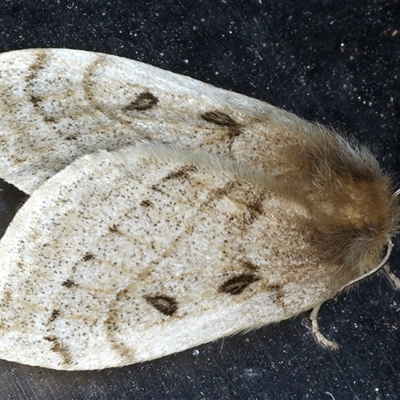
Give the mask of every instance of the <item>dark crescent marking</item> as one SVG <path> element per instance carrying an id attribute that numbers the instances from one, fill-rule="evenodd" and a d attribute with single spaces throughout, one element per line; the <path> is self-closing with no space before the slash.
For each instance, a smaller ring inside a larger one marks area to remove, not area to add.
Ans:
<path id="1" fill-rule="evenodd" d="M 142 111 L 147 110 L 155 106 L 158 102 L 158 98 L 151 93 L 149 92 L 142 92 L 137 96 L 135 100 L 125 107 L 124 110 L 132 111 L 133 110 Z"/>
<path id="2" fill-rule="evenodd" d="M 169 296 L 161 295 L 157 295 L 159 296 L 144 296 L 144 299 L 151 305 L 159 311 L 165 315 L 170 316 L 171 316 L 177 311 L 178 307 L 178 305 L 175 299 Z"/>
<path id="3" fill-rule="evenodd" d="M 225 282 L 219 287 L 219 292 L 226 293 L 232 295 L 238 295 L 242 293 L 249 285 L 261 279 L 253 274 L 243 274 L 229 279 Z"/>
<path id="4" fill-rule="evenodd" d="M 209 111 L 211 112 L 207 112 L 200 115 L 201 118 L 208 122 L 213 123 L 217 125 L 229 127 L 238 127 L 238 124 L 227 114 L 223 112 L 217 111 Z"/>

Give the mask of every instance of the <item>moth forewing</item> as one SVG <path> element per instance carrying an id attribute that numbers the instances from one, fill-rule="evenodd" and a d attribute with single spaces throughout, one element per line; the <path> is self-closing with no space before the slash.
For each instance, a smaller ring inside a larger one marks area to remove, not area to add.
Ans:
<path id="1" fill-rule="evenodd" d="M 232 172 L 187 162 L 184 155 L 173 156 L 174 150 L 163 152 L 139 147 L 85 156 L 51 178 L 35 192 L 16 216 L 0 243 L 1 270 L 0 358 L 55 369 L 96 369 L 144 361 L 179 351 L 243 330 L 288 318 L 331 298 L 340 287 L 336 266 L 327 264 L 313 243 L 314 228 L 303 207 L 282 198 L 253 183 L 237 177 Z"/>
<path id="2" fill-rule="evenodd" d="M 229 91 L 216 88 L 210 85 L 139 62 L 104 54 L 66 49 L 31 49 L 0 54 L 0 75 L 2 124 L 0 128 L 0 176 L 27 193 L 31 193 L 47 179 L 79 157 L 100 149 L 112 150 L 141 141 L 153 141 L 178 145 L 183 148 L 197 149 L 261 167 L 271 173 L 295 181 L 308 162 L 296 156 L 306 144 L 309 133 L 315 130 L 314 125 L 269 104 Z"/>

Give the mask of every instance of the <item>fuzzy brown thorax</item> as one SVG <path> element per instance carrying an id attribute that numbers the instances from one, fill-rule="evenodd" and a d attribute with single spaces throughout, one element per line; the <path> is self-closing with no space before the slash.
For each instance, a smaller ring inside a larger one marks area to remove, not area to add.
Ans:
<path id="1" fill-rule="evenodd" d="M 316 142 L 311 144 L 305 153 L 310 163 L 309 185 L 306 192 L 304 201 L 311 214 L 314 223 L 319 233 L 318 238 L 318 243 L 327 258 L 347 269 L 350 278 L 354 278 L 361 275 L 378 264 L 383 248 L 392 235 L 396 233 L 399 225 L 400 210 L 398 198 L 394 195 L 393 185 L 390 178 L 381 171 L 378 163 L 368 149 L 346 142 L 343 138 L 323 127 L 319 127 L 321 131 L 315 135 Z"/>

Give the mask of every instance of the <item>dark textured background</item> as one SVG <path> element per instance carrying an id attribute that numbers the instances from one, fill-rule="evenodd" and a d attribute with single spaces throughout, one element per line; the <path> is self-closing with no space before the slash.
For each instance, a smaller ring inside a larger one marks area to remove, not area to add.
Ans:
<path id="1" fill-rule="evenodd" d="M 4 1 L 0 5 L 0 51 L 37 47 L 62 47 L 98 51 L 135 59 L 270 102 L 311 120 L 316 120 L 352 134 L 372 149 L 384 167 L 393 173 L 398 186 L 400 182 L 399 100 L 400 58 L 400 2 L 395 0 L 312 1 L 222 0 L 173 1 L 169 0 L 94 0 Z M 59 372 L 0 361 L 0 399 L 283 399 L 400 399 L 400 296 L 381 274 L 377 274 L 354 290 L 325 304 L 320 313 L 321 328 L 326 335 L 341 342 L 341 350 L 334 352 L 321 348 L 310 335 L 308 315 L 303 314 L 296 318 L 249 333 L 225 339 L 158 360 L 117 369 L 83 372 Z M 13 214 L 12 210 L 24 201 L 4 184 L 0 208 L 2 225 L 8 223 Z M 397 239 L 390 264 L 400 277 L 400 244 Z"/>

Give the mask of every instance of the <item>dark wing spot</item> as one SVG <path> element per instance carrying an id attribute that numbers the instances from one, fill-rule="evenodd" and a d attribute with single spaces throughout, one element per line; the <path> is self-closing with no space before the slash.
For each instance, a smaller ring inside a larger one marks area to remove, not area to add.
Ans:
<path id="1" fill-rule="evenodd" d="M 246 288 L 248 286 L 254 282 L 258 281 L 259 279 L 258 277 L 252 274 L 243 274 L 229 279 L 219 287 L 219 292 L 221 292 L 233 295 L 238 295 L 242 293 Z"/>
<path id="2" fill-rule="evenodd" d="M 171 316 L 177 311 L 178 307 L 177 303 L 175 299 L 171 297 L 162 295 L 158 295 L 160 296 L 144 296 L 144 299 L 155 308 L 162 313 L 168 316 Z"/>
<path id="3" fill-rule="evenodd" d="M 33 105 L 34 107 L 38 107 L 38 106 L 42 101 L 42 99 L 41 98 L 37 96 L 31 95 L 30 97 L 30 101 Z"/>
<path id="4" fill-rule="evenodd" d="M 94 255 L 89 253 L 88 253 L 84 255 L 83 260 L 84 261 L 88 261 L 94 258 Z"/>
<path id="5" fill-rule="evenodd" d="M 207 112 L 200 115 L 200 117 L 208 122 L 213 123 L 217 125 L 229 127 L 237 127 L 238 125 L 228 114 L 218 111 L 210 111 L 212 112 Z"/>
<path id="6" fill-rule="evenodd" d="M 113 225 L 108 227 L 109 232 L 113 233 L 117 233 L 119 231 L 117 226 L 118 225 L 114 224 Z"/>
<path id="7" fill-rule="evenodd" d="M 43 118 L 45 122 L 50 123 L 54 123 L 56 122 L 54 118 L 53 117 L 45 116 L 44 116 L 44 118 Z"/>
<path id="8" fill-rule="evenodd" d="M 155 106 L 158 102 L 159 101 L 157 97 L 155 97 L 152 93 L 148 92 L 142 92 L 136 97 L 137 98 L 124 108 L 124 109 L 129 111 L 136 110 L 140 111 L 147 110 Z"/>
<path id="9" fill-rule="evenodd" d="M 70 135 L 66 137 L 65 140 L 77 140 L 77 136 L 75 135 Z"/>
<path id="10" fill-rule="evenodd" d="M 73 281 L 69 279 L 68 279 L 62 283 L 62 286 L 69 288 L 73 286 L 77 286 L 74 281 Z"/>
<path id="11" fill-rule="evenodd" d="M 139 204 L 144 207 L 148 207 L 152 206 L 152 205 L 151 201 L 147 200 L 144 200 Z"/>
<path id="12" fill-rule="evenodd" d="M 60 311 L 58 310 L 53 310 L 53 311 L 49 319 L 49 322 L 52 322 L 60 315 Z"/>
<path id="13" fill-rule="evenodd" d="M 183 167 L 169 173 L 169 174 L 162 179 L 165 181 L 166 181 L 174 179 L 181 179 L 179 178 L 185 179 L 189 179 L 189 173 L 195 171 L 196 169 L 196 167 L 192 166 L 185 166 Z"/>

